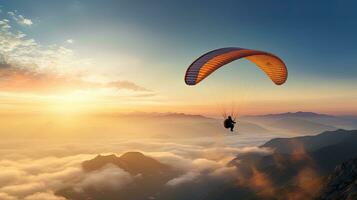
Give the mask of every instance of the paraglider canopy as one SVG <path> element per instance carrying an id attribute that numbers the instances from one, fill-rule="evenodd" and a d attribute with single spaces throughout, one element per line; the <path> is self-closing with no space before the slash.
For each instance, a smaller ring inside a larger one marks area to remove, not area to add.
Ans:
<path id="1" fill-rule="evenodd" d="M 238 59 L 245 58 L 254 63 L 277 85 L 281 85 L 285 83 L 287 79 L 288 72 L 286 67 L 283 61 L 278 57 L 270 53 L 262 51 L 246 49 L 234 47 L 230 47 L 228 48 L 222 48 L 211 51 L 203 55 L 194 61 L 189 67 L 186 72 L 185 77 L 185 83 L 188 85 L 196 85 L 216 70 L 225 65 L 233 61 Z"/>

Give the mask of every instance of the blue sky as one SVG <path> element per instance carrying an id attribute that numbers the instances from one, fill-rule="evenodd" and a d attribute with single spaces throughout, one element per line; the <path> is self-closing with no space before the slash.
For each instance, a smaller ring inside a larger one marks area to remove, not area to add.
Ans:
<path id="1" fill-rule="evenodd" d="M 51 2 L 42 0 L 34 1 L 2 1 L 1 4 L 8 10 L 17 10 L 26 16 L 39 21 L 37 29 L 30 31 L 37 40 L 50 44 L 71 37 L 80 37 L 84 35 L 89 40 L 102 41 L 104 47 L 115 48 L 115 44 L 122 45 L 129 51 L 144 54 L 148 57 L 162 55 L 168 59 L 184 58 L 188 61 L 199 54 L 213 48 L 228 46 L 240 46 L 250 48 L 262 49 L 274 52 L 284 58 L 287 63 L 292 62 L 300 65 L 289 69 L 293 72 L 302 73 L 313 73 L 318 76 L 325 75 L 333 77 L 337 75 L 343 78 L 353 78 L 357 73 L 353 57 L 356 53 L 357 36 L 357 15 L 355 11 L 357 3 L 350 1 L 227 1 L 218 2 L 214 1 L 119 1 L 115 0 L 97 1 L 63 1 Z M 142 31 L 131 38 L 120 38 L 125 32 L 123 24 Z M 112 39 L 109 41 L 103 41 L 106 36 Z M 142 34 L 148 41 L 143 41 Z M 344 65 L 344 73 L 340 65 Z M 165 48 L 165 55 L 161 53 Z M 114 38 L 116 34 L 118 38 Z"/>
<path id="2" fill-rule="evenodd" d="M 286 95 L 285 90 L 294 91 L 294 96 L 307 96 L 321 92 L 324 99 L 330 92 L 339 97 L 354 99 L 352 92 L 356 88 L 357 62 L 354 57 L 357 53 L 357 37 L 357 11 L 357 3 L 353 1 L 190 1 L 118 1 L 114 0 L 96 1 L 92 0 L 80 1 L 47 1 L 43 0 L 29 1 L 13 0 L 9 1 L 0 1 L 2 16 L 6 18 L 6 12 L 16 10 L 20 14 L 31 19 L 34 24 L 30 27 L 17 27 L 42 45 L 67 45 L 80 57 L 94 60 L 95 66 L 90 69 L 107 76 L 115 74 L 122 79 L 130 80 L 156 91 L 167 99 L 181 102 L 184 94 L 194 95 L 195 91 L 187 91 L 182 80 L 183 74 L 188 65 L 198 56 L 212 49 L 229 46 L 235 46 L 272 52 L 282 58 L 287 64 L 289 71 L 288 89 L 283 90 L 279 95 Z M 254 75 L 258 71 L 252 68 L 242 69 L 238 66 L 251 65 L 245 61 L 229 64 L 233 68 L 222 70 L 206 83 L 208 88 L 216 87 L 211 85 L 219 85 L 221 91 L 230 91 L 225 86 L 232 83 L 238 78 L 236 74 L 243 74 L 239 78 L 245 81 L 257 82 L 258 88 L 273 90 L 274 86 L 267 86 L 268 82 L 262 75 Z M 63 44 L 68 39 L 74 40 L 73 44 Z M 306 88 L 311 88 L 306 94 L 299 94 Z M 173 88 L 178 91 L 168 95 Z M 203 91 L 204 95 L 210 91 Z"/>

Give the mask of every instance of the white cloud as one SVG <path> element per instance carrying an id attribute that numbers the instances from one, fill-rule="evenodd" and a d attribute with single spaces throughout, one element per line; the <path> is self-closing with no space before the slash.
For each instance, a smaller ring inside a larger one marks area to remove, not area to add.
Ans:
<path id="1" fill-rule="evenodd" d="M 75 156 L 71 156 L 59 158 L 53 157 L 49 157 L 38 159 L 33 159 L 29 158 L 17 160 L 0 160 L 0 199 L 12 199 L 10 198 L 26 199 L 27 196 L 29 200 L 36 199 L 54 199 L 63 200 L 54 196 L 50 197 L 53 192 L 73 184 L 79 178 L 83 177 L 83 173 L 80 164 L 82 161 L 93 157 L 93 155 L 77 155 Z"/>
<path id="2" fill-rule="evenodd" d="M 5 19 L 4 20 L 0 20 L 0 31 L 4 32 L 10 29 L 12 27 L 9 25 L 9 21 Z"/>
<path id="3" fill-rule="evenodd" d="M 26 18 L 21 15 L 17 16 L 19 17 L 19 22 L 18 20 L 19 23 L 24 25 L 31 26 L 33 23 L 31 19 Z"/>
<path id="4" fill-rule="evenodd" d="M 0 171 L 0 187 L 11 184 L 15 182 L 21 178 L 22 178 L 23 174 L 24 175 L 26 174 L 22 171 L 18 169 L 6 169 L 6 168 Z"/>
<path id="5" fill-rule="evenodd" d="M 90 172 L 89 174 L 86 174 L 82 181 L 75 186 L 76 190 L 81 191 L 85 190 L 86 189 L 96 189 L 101 191 L 110 190 L 118 190 L 122 188 L 128 184 L 133 182 L 133 178 L 129 173 L 114 165 L 111 165 L 111 164 L 97 171 Z"/>
<path id="6" fill-rule="evenodd" d="M 39 45 L 33 38 L 28 38 L 26 34 L 20 31 L 13 31 L 8 20 L 0 20 L 0 47 L 1 45 L 0 53 L 5 59 L 6 63 L 7 63 L 20 68 L 31 68 L 38 71 L 52 71 L 54 70 L 59 73 L 63 73 L 68 70 L 75 68 L 79 66 L 85 67 L 87 62 L 82 59 L 75 58 L 73 51 L 69 49 L 62 46 L 54 45 L 45 46 Z M 16 13 L 12 12 L 8 12 L 10 16 L 14 16 L 24 24 L 28 25 L 32 23 L 31 21 L 25 18 L 21 15 L 18 17 L 16 17 Z"/>
<path id="7" fill-rule="evenodd" d="M 41 192 L 30 195 L 24 198 L 24 200 L 66 200 L 66 198 L 58 196 L 57 196 L 51 191 L 47 192 Z"/>
<path id="8" fill-rule="evenodd" d="M 173 179 L 167 182 L 166 185 L 171 186 L 177 186 L 185 183 L 194 181 L 195 180 L 199 177 L 199 173 L 191 172 L 189 172 L 183 175 Z"/>
<path id="9" fill-rule="evenodd" d="M 17 15 L 17 11 L 11 12 L 12 11 L 8 12 L 8 15 L 15 21 L 19 24 L 21 25 L 30 26 L 33 24 L 32 20 L 28 18 L 26 18 L 22 15 Z"/>
<path id="10" fill-rule="evenodd" d="M 65 41 L 68 43 L 71 44 L 75 43 L 74 42 L 74 40 L 73 39 L 69 39 Z"/>
<path id="11" fill-rule="evenodd" d="M 44 94 L 82 91 L 89 90 L 91 91 L 95 89 L 99 95 L 101 91 L 117 96 L 120 93 L 130 97 L 139 94 L 154 94 L 153 92 L 130 81 L 117 81 L 97 82 L 84 80 L 88 73 L 88 68 L 91 64 L 88 59 L 81 59 L 76 56 L 72 49 L 62 46 L 54 45 L 44 46 L 39 44 L 33 39 L 27 37 L 26 34 L 20 31 L 13 31 L 8 20 L 0 20 L 0 71 L 0 90 L 14 92 L 24 92 L 38 94 Z M 31 24 L 32 22 L 26 19 L 21 15 L 17 16 L 16 12 L 8 12 L 9 15 L 24 24 Z M 73 39 L 68 39 L 67 43 L 73 43 Z M 125 90 L 119 92 L 122 88 Z"/>
<path id="12" fill-rule="evenodd" d="M 242 147 L 244 148 L 240 148 L 237 152 L 238 155 L 247 154 L 253 154 L 251 153 L 262 155 L 269 155 L 273 153 L 273 150 L 269 148 L 259 147 Z"/>
<path id="13" fill-rule="evenodd" d="M 1 193 L 0 191 L 0 199 L 3 200 L 18 200 L 18 198 L 14 196 L 12 196 L 6 193 Z"/>
<path id="14" fill-rule="evenodd" d="M 22 197 L 25 196 L 30 195 L 39 191 L 46 190 L 46 186 L 44 183 L 40 182 L 32 182 L 34 183 L 29 183 L 17 184 L 3 187 L 0 191 L 14 196 L 16 196 L 14 195 Z"/>
<path id="15" fill-rule="evenodd" d="M 84 142 L 78 143 L 51 144 L 39 145 L 31 149 L 26 146 L 20 146 L 16 153 L 24 156 L 8 156 L 10 151 L 0 151 L 0 155 L 3 159 L 0 162 L 0 197 L 8 195 L 7 199 L 16 198 L 21 199 L 39 197 L 52 194 L 64 188 L 75 188 L 75 192 L 84 192 L 89 189 L 93 189 L 99 191 L 124 189 L 129 184 L 134 184 L 139 177 L 133 176 L 127 172 L 113 165 L 109 165 L 99 170 L 86 173 L 81 170 L 81 161 L 88 160 L 94 158 L 97 153 L 110 154 L 113 152 L 120 154 L 125 152 L 130 149 L 140 151 L 164 163 L 173 167 L 181 172 L 178 176 L 167 181 L 166 185 L 172 189 L 189 184 L 205 184 L 206 181 L 211 181 L 217 183 L 221 181 L 234 180 L 237 176 L 237 172 L 235 167 L 227 167 L 227 163 L 235 152 L 266 152 L 256 148 L 248 147 L 239 149 L 225 146 L 214 146 L 207 148 L 205 143 L 183 142 L 183 144 L 165 141 L 129 141 L 125 140 L 115 141 L 101 141 L 97 143 Z M 215 151 L 217 156 L 210 155 Z M 4 158 L 3 153 L 7 155 L 6 160 Z M 54 157 L 54 155 L 62 155 L 59 157 Z M 43 157 L 47 155 L 53 155 L 49 157 Z M 34 159 L 33 155 L 37 155 Z"/>

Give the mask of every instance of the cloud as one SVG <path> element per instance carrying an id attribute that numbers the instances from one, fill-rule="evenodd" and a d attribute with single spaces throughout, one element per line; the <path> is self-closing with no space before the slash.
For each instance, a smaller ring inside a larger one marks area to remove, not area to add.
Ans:
<path id="1" fill-rule="evenodd" d="M 24 200 L 66 200 L 66 198 L 58 196 L 57 196 L 51 191 L 47 192 L 41 192 L 30 195 L 24 198 Z"/>
<path id="2" fill-rule="evenodd" d="M 37 94 L 55 94 L 59 92 L 72 92 L 78 90 L 108 89 L 121 90 L 129 90 L 137 92 L 139 91 L 146 92 L 151 91 L 134 83 L 129 81 L 119 81 L 107 83 L 93 82 L 81 79 L 80 75 L 76 77 L 67 75 L 57 74 L 54 72 L 40 72 L 35 69 L 31 68 L 27 68 L 15 67 L 10 64 L 3 62 L 2 65 L 0 61 L 0 88 L 2 91 L 17 92 L 25 92 Z"/>
<path id="3" fill-rule="evenodd" d="M 147 155 L 152 157 L 160 162 L 171 166 L 179 172 L 177 176 L 165 181 L 163 190 L 170 190 L 179 192 L 188 187 L 192 187 L 192 191 L 198 191 L 200 190 L 209 191 L 220 185 L 229 182 L 235 183 L 239 174 L 235 167 L 229 167 L 227 164 L 237 152 L 266 152 L 259 149 L 250 147 L 240 148 L 236 148 L 216 143 L 201 140 L 139 140 L 112 140 L 90 141 L 73 141 L 69 143 L 43 143 L 36 142 L 36 146 L 27 141 L 24 145 L 18 144 L 16 146 L 9 143 L 6 147 L 10 148 L 5 152 L 0 151 L 0 181 L 3 177 L 2 187 L 0 193 L 21 199 L 37 194 L 55 194 L 65 188 L 75 188 L 75 192 L 87 194 L 88 191 L 104 191 L 108 192 L 117 190 L 124 191 L 142 180 L 141 177 L 133 176 L 116 166 L 109 165 L 99 170 L 88 173 L 82 171 L 80 165 L 83 160 L 88 160 L 93 158 L 98 154 L 112 154 L 113 152 L 119 155 L 130 150 L 140 151 Z M 260 181 L 259 177 L 265 177 L 257 172 L 254 180 L 254 186 L 258 186 L 265 183 Z M 13 156 L 10 152 L 13 147 L 17 155 L 23 156 Z M 296 180 L 302 183 L 305 180 Z"/>
<path id="4" fill-rule="evenodd" d="M 3 200 L 18 200 L 18 198 L 14 196 L 8 195 L 10 194 L 2 193 L 0 191 L 0 199 Z"/>
<path id="5" fill-rule="evenodd" d="M 14 183 L 15 181 L 20 179 L 25 173 L 23 171 L 16 169 L 5 169 L 1 171 L 0 172 L 0 187 Z"/>
<path id="6" fill-rule="evenodd" d="M 19 92 L 42 93 L 51 93 L 62 92 L 73 91 L 73 88 L 81 89 L 82 88 L 89 88 L 93 84 L 86 82 L 82 81 L 79 79 L 56 74 L 52 72 L 39 72 L 34 69 L 28 68 L 12 67 L 11 65 L 7 65 L 10 67 L 3 67 L 0 71 L 0 88 L 2 91 Z"/>
<path id="7" fill-rule="evenodd" d="M 107 81 L 105 82 L 86 79 L 88 73 L 79 69 L 85 68 L 90 64 L 87 59 L 79 59 L 71 49 L 61 46 L 54 45 L 46 46 L 39 45 L 34 39 L 28 39 L 26 35 L 20 31 L 16 32 L 12 31 L 8 20 L 0 20 L 0 27 L 0 90 L 10 92 L 24 92 L 36 94 L 56 94 L 59 92 L 72 92 L 80 90 L 85 90 L 89 91 L 96 90 L 110 90 L 112 95 L 117 90 L 127 90 L 136 92 L 136 95 L 145 95 L 140 97 L 145 97 L 153 94 L 151 91 L 130 81 L 123 80 Z M 8 12 L 9 15 L 26 24 L 30 24 L 30 22 L 15 12 Z M 73 39 L 69 39 L 66 43 L 73 43 Z"/>
<path id="8" fill-rule="evenodd" d="M 93 156 L 79 155 L 75 156 L 69 156 L 60 158 L 52 157 L 47 157 L 38 159 L 28 158 L 17 160 L 0 160 L 0 199 L 13 199 L 11 198 L 20 199 L 54 199 L 63 200 L 61 198 L 53 195 L 54 191 L 73 185 L 75 181 L 84 176 L 80 164 L 84 160 L 88 159 Z"/>
<path id="9" fill-rule="evenodd" d="M 38 191 L 44 190 L 46 189 L 46 185 L 43 183 L 33 182 L 35 183 L 28 183 L 12 185 L 1 188 L 1 191 L 11 195 L 21 196 L 19 197 L 30 195 Z"/>
<path id="10" fill-rule="evenodd" d="M 75 43 L 74 42 L 74 40 L 73 39 L 69 39 L 65 41 L 68 43 L 71 44 Z"/>
<path id="11" fill-rule="evenodd" d="M 32 20 L 28 18 L 26 18 L 22 15 L 17 15 L 17 11 L 12 11 L 14 12 L 9 11 L 11 12 L 8 12 L 8 15 L 15 21 L 19 24 L 21 25 L 30 26 L 33 24 Z"/>
<path id="12" fill-rule="evenodd" d="M 84 190 L 89 189 L 93 190 L 93 189 L 101 191 L 119 190 L 134 181 L 133 177 L 127 172 L 118 167 L 110 164 L 97 171 L 90 172 L 89 174 L 86 174 L 82 181 L 75 185 L 75 189 L 78 191 L 86 191 Z"/>
<path id="13" fill-rule="evenodd" d="M 242 147 L 244 148 L 240 148 L 237 152 L 238 157 L 243 155 L 250 154 L 263 155 L 261 156 L 269 155 L 273 154 L 273 150 L 269 148 L 259 147 Z"/>
<path id="14" fill-rule="evenodd" d="M 171 186 L 176 186 L 180 185 L 184 183 L 191 182 L 198 178 L 199 176 L 199 174 L 194 172 L 189 172 L 183 175 L 173 179 L 167 182 L 166 185 Z"/>
<path id="15" fill-rule="evenodd" d="M 114 81 L 112 82 L 111 82 L 107 84 L 105 84 L 109 87 L 113 87 L 119 89 L 127 89 L 135 91 L 151 91 L 134 83 L 129 81 Z"/>
<path id="16" fill-rule="evenodd" d="M 208 152 L 213 151 L 198 145 L 183 144 L 168 142 L 152 142 L 148 141 L 136 142 L 121 141 L 101 142 L 97 144 L 82 142 L 78 143 L 64 144 L 61 143 L 57 144 L 37 143 L 36 147 L 30 148 L 26 146 L 31 144 L 31 142 L 26 142 L 23 147 L 20 143 L 15 146 L 8 144 L 9 150 L 2 152 L 8 156 L 4 157 L 1 150 L 0 152 L 2 158 L 0 161 L 0 194 L 9 199 L 13 198 L 17 199 L 54 198 L 61 198 L 52 195 L 64 188 L 75 188 L 77 192 L 85 192 L 89 190 L 97 190 L 99 191 L 123 189 L 141 178 L 132 175 L 116 166 L 109 165 L 99 170 L 88 173 L 84 173 L 81 168 L 81 161 L 88 160 L 94 158 L 96 153 L 111 152 L 124 153 L 129 149 L 140 148 L 140 151 L 162 162 L 172 166 L 181 171 L 180 175 L 169 180 L 166 185 L 172 189 L 183 186 L 187 184 L 200 183 L 204 180 L 209 179 L 215 182 L 229 177 L 233 177 L 233 172 L 232 168 L 226 167 L 226 162 L 222 162 L 227 158 L 216 156 L 217 160 L 212 160 L 205 158 L 201 158 Z M 18 155 L 23 156 L 11 156 L 11 148 Z M 228 151 L 224 147 L 221 151 Z M 195 152 L 193 157 L 190 152 Z M 94 154 L 84 154 L 89 152 Z M 220 148 L 216 148 L 218 152 Z"/>

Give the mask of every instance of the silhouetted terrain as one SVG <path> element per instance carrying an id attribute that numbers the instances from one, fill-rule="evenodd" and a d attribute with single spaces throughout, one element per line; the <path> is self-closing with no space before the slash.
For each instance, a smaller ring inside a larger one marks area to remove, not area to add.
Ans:
<path id="1" fill-rule="evenodd" d="M 260 147 L 266 147 L 274 149 L 275 152 L 286 154 L 298 153 L 300 151 L 304 151 L 311 152 L 319 149 L 325 147 L 345 142 L 348 140 L 354 140 L 357 136 L 357 131 L 338 130 L 334 131 L 330 131 L 324 132 L 320 134 L 312 136 L 305 136 L 289 138 L 275 138 L 267 142 Z"/>
<path id="2" fill-rule="evenodd" d="M 299 199 L 312 199 L 316 197 L 320 188 L 321 184 L 325 181 L 325 177 L 329 175 L 337 165 L 349 159 L 357 157 L 357 131 L 336 130 L 338 131 L 325 132 L 315 136 L 307 136 L 292 138 L 283 138 L 273 139 L 262 145 L 262 148 L 268 148 L 273 150 L 272 154 L 268 155 L 251 154 L 245 155 L 240 155 L 230 163 L 237 166 L 238 171 L 245 175 L 245 180 L 250 180 L 255 178 L 257 172 L 269 182 L 265 187 L 271 187 L 271 195 L 266 194 L 260 197 L 262 199 L 285 199 L 298 194 L 302 197 L 293 197 Z M 260 188 L 254 185 L 253 191 L 258 192 Z"/>
<path id="3" fill-rule="evenodd" d="M 354 198 L 356 174 L 356 160 L 349 161 L 339 166 L 331 176 L 327 178 L 334 170 L 336 166 L 347 160 L 357 157 L 357 131 L 338 130 L 325 132 L 314 136 L 306 136 L 291 138 L 278 138 L 270 140 L 260 147 L 262 151 L 241 153 L 229 163 L 227 169 L 221 169 L 211 172 L 204 172 L 199 175 L 194 175 L 194 172 L 185 172 L 176 168 L 174 162 L 169 165 L 160 162 L 139 152 L 129 152 L 120 156 L 112 155 L 105 156 L 99 155 L 93 159 L 82 162 L 82 167 L 85 174 L 90 177 L 94 174 L 100 174 L 108 170 L 123 170 L 119 173 L 128 173 L 133 178 L 123 186 L 111 188 L 82 187 L 80 191 L 74 187 L 69 187 L 56 193 L 69 199 L 83 200 L 88 199 L 104 199 L 108 200 L 121 199 L 127 200 L 136 199 L 189 199 L 216 200 L 245 199 L 249 200 L 262 199 L 283 199 L 306 200 L 319 198 L 324 199 L 335 199 Z M 232 170 L 232 166 L 234 171 L 231 171 L 229 176 L 214 175 L 223 170 Z M 335 192 L 336 185 L 340 185 Z"/>
<path id="4" fill-rule="evenodd" d="M 323 188 L 321 193 L 317 199 L 320 200 L 353 200 L 357 199 L 357 158 L 345 162 L 337 166 L 332 174 L 328 178 Z"/>
<path id="5" fill-rule="evenodd" d="M 163 164 L 152 158 L 144 155 L 138 152 L 128 152 L 118 157 L 114 155 L 103 156 L 99 155 L 91 160 L 85 161 L 82 163 L 82 167 L 85 173 L 94 173 L 99 172 L 99 176 L 101 176 L 100 172 L 113 165 L 114 169 L 119 168 L 127 172 L 135 179 L 129 182 L 128 182 L 124 189 L 106 187 L 102 188 L 92 187 L 86 187 L 80 190 L 76 190 L 73 186 L 58 192 L 69 199 L 83 200 L 92 199 L 99 199 L 112 200 L 123 199 L 127 200 L 134 199 L 148 199 L 153 198 L 164 189 L 165 184 L 171 179 L 179 175 L 180 172 L 173 170 L 170 166 Z M 111 179 L 115 179 L 115 177 L 109 177 L 108 181 L 116 181 Z"/>
<path id="6" fill-rule="evenodd" d="M 128 152 L 118 157 L 114 154 L 106 156 L 99 155 L 92 160 L 86 161 L 82 163 L 82 168 L 88 172 L 101 169 L 103 167 L 109 164 L 112 164 L 128 172 L 133 175 L 140 174 L 146 176 L 154 176 L 158 175 L 169 174 L 173 172 L 170 166 L 163 164 L 152 158 L 146 156 L 139 152 Z"/>

